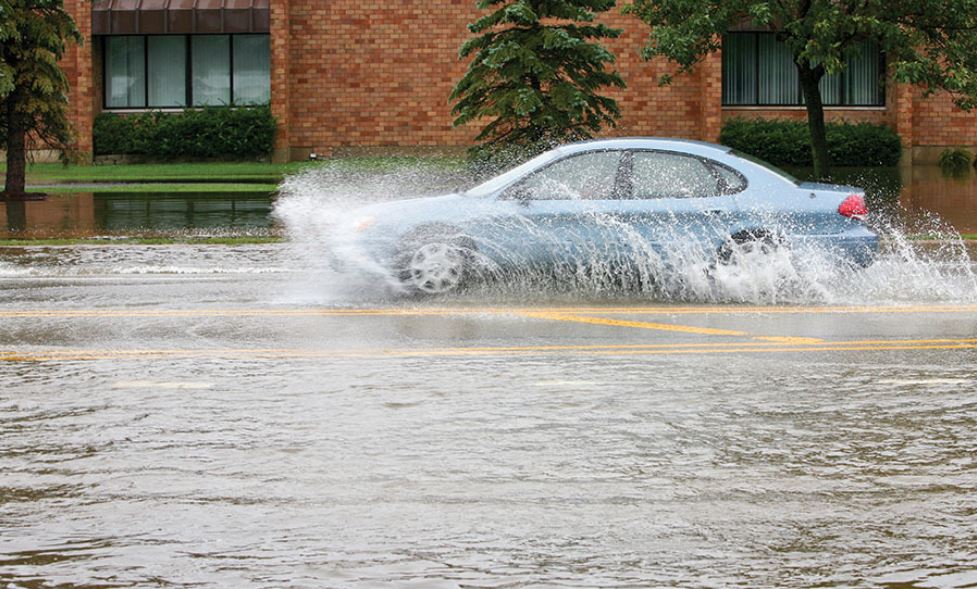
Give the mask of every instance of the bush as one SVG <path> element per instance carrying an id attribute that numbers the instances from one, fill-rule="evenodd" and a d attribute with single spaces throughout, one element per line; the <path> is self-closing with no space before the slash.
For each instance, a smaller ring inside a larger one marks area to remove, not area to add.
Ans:
<path id="1" fill-rule="evenodd" d="M 943 173 L 948 176 L 958 177 L 965 175 L 972 161 L 973 157 L 970 151 L 962 148 L 947 148 L 940 153 L 939 160 L 939 165 Z"/>
<path id="2" fill-rule="evenodd" d="M 757 120 L 734 119 L 724 124 L 720 137 L 720 143 L 768 161 L 776 165 L 797 166 L 812 166 L 809 129 L 806 122 L 756 119 Z M 890 127 L 865 123 L 828 123 L 826 131 L 829 153 L 833 165 L 841 166 L 893 166 L 897 164 L 901 155 L 901 144 L 898 136 Z"/>
<path id="3" fill-rule="evenodd" d="M 94 149 L 96 155 L 112 154 L 144 156 L 155 159 L 187 159 L 194 158 L 241 159 L 269 155 L 273 149 L 276 123 L 268 106 L 241 108 L 213 107 L 189 109 L 179 113 L 150 112 L 126 115 L 103 113 L 96 117 L 94 128 Z"/>

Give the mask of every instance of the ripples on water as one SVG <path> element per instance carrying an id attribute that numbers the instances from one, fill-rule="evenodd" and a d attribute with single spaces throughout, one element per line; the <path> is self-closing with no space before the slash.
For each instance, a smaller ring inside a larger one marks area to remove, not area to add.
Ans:
<path id="1" fill-rule="evenodd" d="M 977 401 L 960 392 L 977 388 L 973 365 L 945 366 L 945 356 L 920 352 L 915 367 L 880 364 L 878 354 L 784 362 L 731 356 L 714 365 L 695 358 L 609 362 L 595 358 L 506 360 L 505 377 L 492 377 L 499 365 L 482 359 L 335 361 L 325 363 L 159 361 L 129 365 L 124 361 L 27 365 L 3 369 L 7 386 L 18 376 L 17 395 L 0 394 L 0 579 L 5 587 L 78 586 L 500 587 L 570 586 L 793 587 L 829 586 L 964 587 L 977 582 L 977 463 L 973 433 L 977 428 Z M 122 376 L 130 366 L 139 379 Z"/>

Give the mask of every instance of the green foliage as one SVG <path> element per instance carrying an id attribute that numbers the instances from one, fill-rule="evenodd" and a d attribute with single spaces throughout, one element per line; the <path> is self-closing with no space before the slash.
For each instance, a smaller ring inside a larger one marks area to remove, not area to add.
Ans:
<path id="1" fill-rule="evenodd" d="M 791 52 L 803 85 L 817 95 L 816 83 L 826 74 L 840 73 L 846 66 L 846 54 L 865 41 L 874 41 L 886 56 L 888 71 L 896 80 L 920 86 L 926 94 L 942 90 L 948 91 L 957 105 L 965 109 L 977 107 L 977 9 L 977 0 L 867 0 L 858 2 L 830 0 L 634 0 L 624 9 L 652 27 L 642 55 L 647 58 L 662 56 L 677 64 L 679 72 L 688 72 L 706 55 L 719 49 L 722 35 L 735 26 L 774 31 Z M 823 121 L 823 110 L 806 96 L 809 111 L 814 121 Z M 817 134 L 815 144 L 822 145 L 823 136 Z"/>
<path id="2" fill-rule="evenodd" d="M 484 144 L 476 156 L 500 149 L 514 149 L 527 153 L 535 152 L 550 144 L 589 138 L 606 126 L 614 126 L 620 114 L 616 101 L 597 93 L 604 87 L 624 88 L 624 81 L 616 72 L 605 69 L 614 62 L 614 56 L 596 40 L 619 37 L 621 30 L 594 23 L 596 15 L 614 8 L 615 0 L 478 0 L 479 10 L 495 10 L 468 26 L 475 36 L 462 45 L 459 56 L 472 59 L 468 70 L 451 93 L 456 126 L 484 119 L 488 120 L 476 140 Z"/>
<path id="3" fill-rule="evenodd" d="M 72 138 L 66 115 L 68 80 L 58 63 L 64 54 L 67 41 L 81 42 L 82 38 L 71 17 L 64 9 L 61 0 L 0 0 L 0 118 L 8 124 L 12 118 L 18 127 L 22 126 L 29 132 L 52 148 L 65 149 Z M 0 135 L 0 147 L 5 146 L 6 134 Z"/>
<path id="4" fill-rule="evenodd" d="M 73 134 L 67 116 L 68 81 L 59 63 L 64 55 L 68 42 L 82 43 L 82 38 L 72 18 L 64 9 L 63 0 L 0 0 L 0 122 L 0 149 L 6 149 L 8 163 L 6 192 L 14 194 L 24 193 L 24 170 L 26 138 L 61 152 L 65 160 L 70 153 Z"/>
<path id="5" fill-rule="evenodd" d="M 947 148 L 940 153 L 939 160 L 939 165 L 943 173 L 949 176 L 956 177 L 965 175 L 973 159 L 973 155 L 969 150 L 961 148 Z"/>
<path id="6" fill-rule="evenodd" d="M 799 62 L 820 66 L 828 75 L 845 70 L 845 54 L 861 41 L 874 40 L 886 55 L 889 67 L 898 80 L 921 85 L 927 93 L 943 89 L 952 92 L 958 105 L 968 109 L 977 106 L 977 34 L 977 0 L 872 0 L 857 3 L 828 0 L 634 0 L 624 9 L 650 25 L 652 30 L 643 54 L 648 57 L 663 56 L 677 63 L 681 71 L 688 71 L 709 52 L 720 49 L 720 37 L 735 25 L 777 30 L 780 41 L 785 42 Z"/>
<path id="7" fill-rule="evenodd" d="M 806 123 L 782 120 L 746 119 L 733 119 L 724 124 L 720 137 L 720 143 L 768 161 L 776 165 L 791 166 L 809 166 L 813 163 L 810 147 L 810 131 Z M 868 167 L 897 165 L 901 154 L 901 145 L 898 135 L 888 126 L 868 124 L 828 123 L 826 132 L 829 152 L 832 160 L 839 165 Z"/>
<path id="8" fill-rule="evenodd" d="M 14 8 L 10 0 L 0 0 L 0 48 L 8 43 L 18 33 L 15 24 L 13 13 Z M 14 89 L 14 68 L 4 59 L 0 59 L 0 101 L 6 98 Z M 0 146 L 4 145 L 6 134 L 6 117 L 0 117 Z"/>
<path id="9" fill-rule="evenodd" d="M 902 152 L 902 145 L 898 134 L 889 126 L 867 123 L 828 123 L 827 128 L 827 136 L 828 148 L 832 161 L 845 166 L 893 166 L 898 165 Z"/>
<path id="10" fill-rule="evenodd" d="M 179 113 L 150 112 L 127 115 L 103 113 L 96 118 L 94 128 L 95 153 L 137 155 L 158 159 L 185 159 L 194 158 L 239 159 L 268 155 L 273 149 L 276 123 L 269 106 L 240 108 L 214 107 L 187 110 Z"/>

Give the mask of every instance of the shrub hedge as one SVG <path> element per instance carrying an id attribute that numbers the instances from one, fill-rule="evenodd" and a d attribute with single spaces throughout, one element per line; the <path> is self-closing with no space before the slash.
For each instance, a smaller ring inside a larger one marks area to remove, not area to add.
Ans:
<path id="1" fill-rule="evenodd" d="M 269 155 L 273 149 L 276 123 L 269 106 L 243 108 L 211 107 L 191 109 L 176 113 L 167 113 L 156 111 L 134 114 L 103 113 L 97 116 L 93 127 L 95 155 L 137 155 L 155 159 L 188 159 L 192 158 L 239 159 Z"/>
<path id="2" fill-rule="evenodd" d="M 809 129 L 806 122 L 756 119 L 732 119 L 723 126 L 720 137 L 720 143 L 765 160 L 775 165 L 798 166 L 812 166 Z M 901 143 L 898 135 L 890 127 L 866 123 L 828 123 L 826 131 L 829 152 L 832 164 L 838 166 L 855 166 L 864 167 L 897 165 L 901 154 Z"/>
<path id="3" fill-rule="evenodd" d="M 965 176 L 973 159 L 973 155 L 969 150 L 961 148 L 947 148 L 942 151 L 939 157 L 939 165 L 944 174 L 950 176 Z"/>

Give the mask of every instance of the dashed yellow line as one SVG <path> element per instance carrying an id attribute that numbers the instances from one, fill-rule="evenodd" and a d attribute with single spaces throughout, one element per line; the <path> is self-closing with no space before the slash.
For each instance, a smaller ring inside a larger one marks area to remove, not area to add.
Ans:
<path id="1" fill-rule="evenodd" d="M 825 342 L 823 338 L 786 336 L 754 336 L 753 340 L 786 344 L 817 344 Z"/>
<path id="2" fill-rule="evenodd" d="M 787 353 L 860 351 L 957 350 L 977 350 L 977 338 L 963 339 L 861 340 L 786 345 L 778 343 L 746 342 L 667 344 L 575 345 L 474 347 L 415 349 L 320 349 L 274 348 L 166 349 L 121 350 L 75 349 L 10 350 L 0 352 L 0 362 L 48 362 L 114 360 L 149 360 L 165 358 L 212 358 L 297 359 L 402 357 L 513 356 L 567 353 L 601 356 Z"/>

